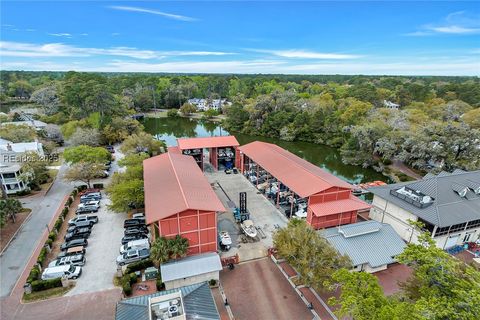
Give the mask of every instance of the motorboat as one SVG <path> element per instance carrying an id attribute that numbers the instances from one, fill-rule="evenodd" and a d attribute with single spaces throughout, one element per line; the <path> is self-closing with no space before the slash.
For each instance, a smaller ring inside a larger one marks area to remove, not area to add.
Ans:
<path id="1" fill-rule="evenodd" d="M 256 238 L 257 234 L 257 231 L 254 225 L 252 220 L 246 220 L 241 223 L 241 227 L 243 231 L 248 237 L 252 238 Z"/>
<path id="2" fill-rule="evenodd" d="M 232 242 L 231 238 L 228 232 L 226 231 L 220 231 L 218 236 L 220 245 L 222 248 L 223 249 L 227 251 L 231 248 Z"/>

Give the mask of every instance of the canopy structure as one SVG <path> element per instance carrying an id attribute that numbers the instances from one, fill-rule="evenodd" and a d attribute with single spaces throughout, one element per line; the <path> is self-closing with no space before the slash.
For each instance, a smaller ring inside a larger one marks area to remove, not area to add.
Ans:
<path id="1" fill-rule="evenodd" d="M 218 136 L 214 137 L 210 137 L 188 138 L 183 138 L 177 139 L 178 146 L 180 150 L 196 149 L 209 148 L 236 147 L 240 145 L 237 140 L 234 136 Z"/>
<path id="2" fill-rule="evenodd" d="M 295 193 L 302 197 L 307 197 L 334 187 L 349 189 L 353 189 L 353 186 L 303 159 L 276 145 L 258 141 L 257 141 L 238 147 L 242 153 L 255 162 Z"/>
<path id="3" fill-rule="evenodd" d="M 164 154 L 144 160 L 144 181 L 145 197 L 146 219 L 147 224 L 155 222 L 186 210 L 197 210 L 218 212 L 226 210 L 213 190 L 208 181 L 201 171 L 192 157 L 168 152 Z"/>
<path id="4" fill-rule="evenodd" d="M 309 206 L 316 217 L 328 216 L 329 215 L 340 214 L 346 212 L 357 211 L 361 211 L 370 210 L 371 206 L 352 195 L 350 198 L 333 201 L 324 202 L 320 203 L 314 203 Z"/>

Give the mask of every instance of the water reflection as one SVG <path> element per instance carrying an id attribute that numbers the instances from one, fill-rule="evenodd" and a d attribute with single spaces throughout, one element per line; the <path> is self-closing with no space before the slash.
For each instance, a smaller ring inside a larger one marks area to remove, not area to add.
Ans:
<path id="1" fill-rule="evenodd" d="M 372 169 L 366 169 L 359 166 L 346 165 L 341 162 L 341 157 L 337 149 L 328 146 L 315 144 L 304 142 L 288 142 L 278 139 L 260 136 L 255 136 L 232 132 L 236 137 L 241 145 L 257 140 L 276 144 L 339 177 L 351 183 L 358 183 L 379 180 L 390 182 L 388 178 L 377 172 Z M 230 134 L 217 123 L 206 121 L 182 118 L 146 118 L 143 123 L 147 132 L 166 142 L 168 146 L 172 146 L 176 145 L 176 138 L 185 137 L 202 137 L 228 135 Z"/>

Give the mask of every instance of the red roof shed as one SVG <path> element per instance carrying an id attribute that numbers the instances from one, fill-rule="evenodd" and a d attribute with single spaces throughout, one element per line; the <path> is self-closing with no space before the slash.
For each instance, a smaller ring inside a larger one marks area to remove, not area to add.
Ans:
<path id="1" fill-rule="evenodd" d="M 192 149 L 211 148 L 234 147 L 240 146 L 237 140 L 234 136 L 217 136 L 215 137 L 211 137 L 189 138 L 183 138 L 177 139 L 179 149 L 183 150 Z"/>

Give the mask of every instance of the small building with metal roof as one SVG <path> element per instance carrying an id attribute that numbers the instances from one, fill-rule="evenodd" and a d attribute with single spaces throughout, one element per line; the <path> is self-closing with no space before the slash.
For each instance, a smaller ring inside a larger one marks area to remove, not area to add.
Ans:
<path id="1" fill-rule="evenodd" d="M 144 160 L 144 179 L 146 223 L 151 226 L 151 232 L 154 237 L 163 236 L 168 238 L 180 235 L 189 240 L 188 254 L 194 254 L 217 251 L 217 212 L 226 211 L 204 175 L 197 165 L 192 157 L 168 152 L 164 154 Z"/>
<path id="2" fill-rule="evenodd" d="M 283 208 L 285 213 L 289 218 L 294 215 L 302 218 L 306 217 L 308 223 L 316 229 L 326 228 L 356 222 L 358 212 L 368 210 L 370 206 L 352 194 L 353 186 L 339 178 L 325 171 L 313 164 L 276 145 L 258 141 L 240 146 L 241 156 L 241 171 L 250 181 L 279 207 Z"/>
<path id="3" fill-rule="evenodd" d="M 221 259 L 217 253 L 209 252 L 211 253 L 200 254 L 175 260 L 165 263 L 160 266 L 160 272 L 166 289 L 171 289 L 202 282 L 209 281 L 213 279 L 219 281 L 219 273 L 222 269 Z"/>
<path id="4" fill-rule="evenodd" d="M 436 175 L 430 173 L 420 180 L 369 188 L 368 190 L 374 194 L 370 218 L 391 224 L 400 236 L 407 241 L 417 242 L 418 232 L 411 227 L 408 220 L 421 222 L 430 233 L 439 248 L 446 249 L 469 242 L 474 242 L 480 240 L 480 170 L 468 172 L 456 169 L 453 173 L 441 172 Z"/>
<path id="5" fill-rule="evenodd" d="M 348 256 L 352 262 L 354 271 L 363 271 L 371 273 L 387 269 L 388 265 L 396 262 L 395 257 L 404 251 L 406 244 L 390 225 L 371 220 L 328 229 L 319 232 L 341 254 Z"/>
<path id="6" fill-rule="evenodd" d="M 204 160 L 205 150 L 208 150 L 208 156 L 210 164 L 212 165 L 214 169 L 219 170 L 230 169 L 234 167 L 239 167 L 240 163 L 240 158 L 238 148 L 240 144 L 234 136 L 215 136 L 211 137 L 185 138 L 177 138 L 177 148 L 183 154 L 192 156 L 203 171 L 204 169 Z M 177 152 L 176 148 L 171 151 Z"/>
<path id="7" fill-rule="evenodd" d="M 208 283 L 204 282 L 169 290 L 161 291 L 151 294 L 124 299 L 116 303 L 115 320 L 148 320 L 167 319 L 172 318 L 176 319 L 195 320 L 199 319 L 204 320 L 220 320 L 220 316 L 210 289 Z M 170 307 L 175 306 L 175 308 Z"/>

